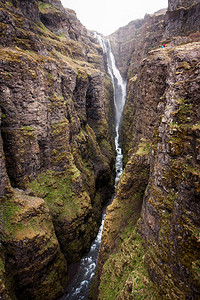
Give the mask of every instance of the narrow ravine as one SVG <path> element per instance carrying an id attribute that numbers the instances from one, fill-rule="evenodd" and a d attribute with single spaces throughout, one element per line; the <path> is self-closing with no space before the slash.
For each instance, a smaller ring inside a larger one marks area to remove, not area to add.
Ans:
<path id="1" fill-rule="evenodd" d="M 88 299 L 89 291 L 92 280 L 95 274 L 97 263 L 98 252 L 100 247 L 104 221 L 106 213 L 106 206 L 102 216 L 102 222 L 98 234 L 96 238 L 92 244 L 89 252 L 83 257 L 79 263 L 70 267 L 76 269 L 74 277 L 68 286 L 67 291 L 68 292 L 67 296 L 63 297 L 62 300 L 75 300 Z M 123 157 L 122 150 L 119 144 L 119 127 L 122 114 L 126 98 L 126 84 L 123 80 L 121 76 L 119 71 L 116 66 L 114 56 L 111 50 L 110 44 L 108 40 L 97 34 L 96 33 L 96 37 L 103 49 L 103 51 L 106 55 L 107 59 L 107 65 L 108 71 L 111 77 L 114 91 L 115 118 L 115 123 L 116 133 L 115 137 L 116 159 L 115 168 L 116 166 L 115 188 L 123 170 L 123 163 L 122 161 Z"/>

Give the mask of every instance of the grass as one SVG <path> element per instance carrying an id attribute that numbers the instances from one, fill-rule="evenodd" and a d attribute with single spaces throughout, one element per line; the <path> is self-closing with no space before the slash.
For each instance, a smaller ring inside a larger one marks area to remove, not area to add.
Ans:
<path id="1" fill-rule="evenodd" d="M 47 202 L 50 209 L 54 215 L 62 212 L 63 218 L 70 221 L 78 216 L 84 204 L 89 207 L 90 203 L 90 200 L 87 192 L 75 186 L 80 185 L 80 171 L 73 164 L 69 170 L 63 173 L 55 173 L 54 171 L 50 170 L 39 175 L 38 178 L 30 183 L 30 187 L 36 194 L 38 196 L 42 198 Z"/>
<path id="2" fill-rule="evenodd" d="M 133 227 L 131 221 L 122 232 L 121 237 L 122 242 L 114 254 L 109 257 L 103 268 L 101 279 L 99 299 L 110 299 L 108 300 L 121 299 L 150 299 L 154 293 L 154 288 L 151 282 L 146 268 L 144 262 L 145 250 L 142 243 L 142 238 L 137 232 L 137 226 Z"/>
<path id="3" fill-rule="evenodd" d="M 138 146 L 138 151 L 137 149 L 136 154 L 141 156 L 146 155 L 148 155 L 150 150 L 150 144 L 146 139 L 142 138 Z"/>
<path id="4" fill-rule="evenodd" d="M 40 12 L 44 14 L 49 13 L 49 12 L 53 13 L 57 12 L 59 13 L 61 12 L 52 5 L 48 3 L 45 3 L 40 1 L 38 2 L 39 10 Z"/>

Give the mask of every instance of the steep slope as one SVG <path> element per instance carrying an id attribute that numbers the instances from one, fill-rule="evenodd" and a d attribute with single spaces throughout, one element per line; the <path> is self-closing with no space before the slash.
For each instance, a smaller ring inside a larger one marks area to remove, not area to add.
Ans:
<path id="1" fill-rule="evenodd" d="M 199 94 L 200 86 L 199 75 L 200 43 L 190 43 L 185 45 L 176 47 L 170 55 L 170 61 L 168 75 L 166 79 L 168 84 L 165 93 L 164 111 L 154 140 L 152 144 L 152 158 L 150 178 L 148 186 L 145 193 L 140 224 L 141 233 L 145 240 L 148 251 L 146 258 L 149 273 L 152 279 L 159 288 L 159 293 L 167 299 L 178 299 L 182 298 L 197 299 L 200 293 L 199 269 L 199 210 L 200 175 L 199 170 L 199 129 L 200 111 Z"/>
<path id="2" fill-rule="evenodd" d="M 172 1 L 169 2 L 169 11 L 164 15 L 160 15 L 163 31 L 156 42 L 159 47 L 142 53 L 141 60 L 137 56 L 137 52 L 145 42 L 147 36 L 151 36 L 152 20 L 149 25 L 143 20 L 132 22 L 126 27 L 122 28 L 111 36 L 111 40 L 118 64 L 124 74 L 128 74 L 127 97 L 121 131 L 121 139 L 124 149 L 124 160 L 126 167 L 117 187 L 116 196 L 107 213 L 100 252 L 98 269 L 96 281 L 100 283 L 98 291 L 98 299 L 198 299 L 200 294 L 199 267 L 199 242 L 200 230 L 199 201 L 200 197 L 199 150 L 199 127 L 200 113 L 199 91 L 200 87 L 199 72 L 200 45 L 199 41 L 199 20 L 197 16 L 199 12 L 199 1 L 180 8 L 176 6 L 178 1 L 173 1 L 174 7 L 172 12 Z M 145 26 L 143 37 L 137 42 L 137 37 Z M 157 16 L 150 16 L 149 18 L 158 21 Z M 140 22 L 139 29 L 135 29 L 137 22 Z M 162 42 L 166 42 L 166 47 L 161 48 Z M 122 36 L 118 44 L 116 36 Z M 127 48 L 127 61 L 125 61 L 126 53 Z M 125 30 L 132 26 L 132 30 Z"/>
<path id="3" fill-rule="evenodd" d="M 0 183 L 1 209 L 1 265 L 1 299 L 11 298 L 34 299 L 54 299 L 62 292 L 65 281 L 68 263 L 79 260 L 82 254 L 89 249 L 91 242 L 96 235 L 101 218 L 102 205 L 109 200 L 113 190 L 114 158 L 112 117 L 113 113 L 112 92 L 111 82 L 105 71 L 102 49 L 96 42 L 92 34 L 83 27 L 72 10 L 64 9 L 59 0 L 50 1 L 11 1 L 1 1 L 0 17 L 1 43 L 0 51 L 1 61 L 0 71 L 1 77 L 1 101 L 0 105 L 1 113 L 0 165 L 2 178 Z"/>

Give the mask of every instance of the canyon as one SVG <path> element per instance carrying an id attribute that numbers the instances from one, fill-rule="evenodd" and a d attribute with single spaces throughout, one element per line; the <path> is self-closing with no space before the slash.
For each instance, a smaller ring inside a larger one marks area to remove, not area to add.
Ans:
<path id="1" fill-rule="evenodd" d="M 124 170 L 114 191 L 115 171 L 115 107 L 113 99 L 114 93 L 105 54 L 94 33 L 88 30 L 79 22 L 74 11 L 63 7 L 59 0 L 28 1 L 22 0 L 2 0 L 0 6 L 0 29 L 1 35 L 0 58 L 0 122 L 1 126 L 0 149 L 0 299 L 57 299 L 65 293 L 69 265 L 80 260 L 89 249 L 98 232 L 104 206 L 114 197 L 107 209 L 95 277 L 92 284 L 89 299 L 199 299 L 200 295 L 200 230 L 200 100 L 200 34 L 199 30 L 200 0 L 168 0 L 168 8 L 134 21 L 108 36 L 118 69 L 127 83 L 126 102 L 119 130 L 120 134 L 119 141 L 123 151 Z"/>

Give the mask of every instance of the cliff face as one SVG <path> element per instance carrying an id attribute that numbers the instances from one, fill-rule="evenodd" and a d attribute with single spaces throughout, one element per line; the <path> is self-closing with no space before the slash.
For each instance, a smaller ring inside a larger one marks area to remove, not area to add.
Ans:
<path id="1" fill-rule="evenodd" d="M 104 202 L 108 200 L 113 190 L 114 156 L 111 119 L 113 114 L 112 93 L 111 81 L 105 72 L 102 50 L 93 37 L 80 23 L 72 10 L 64 9 L 59 1 L 16 1 L 1 1 L 0 17 L 1 43 L 0 53 L 1 59 L 0 71 L 1 77 L 1 101 L 0 105 L 1 113 L 0 163 L 1 179 L 0 183 L 1 209 L 1 255 L 0 260 L 1 298 L 46 299 L 54 299 L 62 292 L 65 281 L 68 263 L 79 260 L 84 251 L 88 250 L 91 242 L 96 235 L 101 217 L 101 209 Z"/>
<path id="2" fill-rule="evenodd" d="M 166 44 L 169 40 L 171 44 L 174 43 L 175 45 L 196 39 L 198 41 L 199 37 L 194 35 L 190 39 L 188 36 L 199 31 L 199 20 L 200 2 L 198 1 L 173 1 L 169 2 L 168 10 L 163 9 L 151 15 L 145 15 L 144 19 L 135 20 L 131 22 L 126 26 L 122 27 L 112 34 L 109 37 L 118 68 L 125 79 L 136 74 L 140 63 L 146 56 L 149 51 L 161 46 L 164 42 Z"/>
<path id="3" fill-rule="evenodd" d="M 157 42 L 159 47 L 143 54 L 140 61 L 136 56 L 135 48 L 139 49 L 144 42 L 140 40 L 138 46 L 134 47 L 132 53 L 128 49 L 127 56 L 128 60 L 124 62 L 128 41 L 131 49 L 132 42 L 130 33 L 127 29 L 130 25 L 114 33 L 111 40 L 118 64 L 123 72 L 126 63 L 128 68 L 124 72 L 128 74 L 127 83 L 127 97 L 121 129 L 121 141 L 123 145 L 125 169 L 117 187 L 116 196 L 112 204 L 108 207 L 99 258 L 98 270 L 96 280 L 100 282 L 98 299 L 154 299 L 198 299 L 200 294 L 199 267 L 199 219 L 200 180 L 199 167 L 199 136 L 200 132 L 199 123 L 199 91 L 200 87 L 199 74 L 199 67 L 200 45 L 196 14 L 199 10 L 199 4 L 191 3 L 191 5 L 173 11 L 173 18 L 169 17 L 171 12 L 162 15 L 163 29 Z M 120 36 L 120 32 L 124 32 L 123 42 L 117 44 L 116 36 Z M 144 37 L 152 35 L 146 23 L 146 30 Z M 165 40 L 167 47 L 160 47 Z M 145 24 L 141 22 L 140 32 Z M 132 36 L 136 35 L 134 26 Z M 155 20 L 157 16 L 150 16 Z"/>
<path id="4" fill-rule="evenodd" d="M 0 299 L 55 299 L 62 293 L 66 280 L 68 264 L 79 260 L 83 253 L 88 250 L 100 223 L 102 206 L 113 193 L 114 148 L 113 143 L 113 93 L 110 78 L 106 75 L 102 50 L 93 37 L 81 24 L 72 10 L 64 9 L 59 0 L 32 1 L 18 0 L 2 0 L 0 10 L 1 56 L 0 75 L 1 84 L 0 121 L 1 126 L 0 143 Z M 153 15 L 146 15 L 144 19 L 133 21 L 110 36 L 111 42 L 118 66 L 127 82 L 127 98 L 121 130 L 125 169 L 116 189 L 116 196 L 112 204 L 108 207 L 94 288 L 99 285 L 98 297 L 96 291 L 94 298 L 109 299 L 198 299 L 200 294 L 199 269 L 199 211 L 200 175 L 199 171 L 200 157 L 199 91 L 200 87 L 199 72 L 199 1 L 169 1 L 168 11 L 162 10 Z M 162 43 L 166 44 L 165 48 L 160 47 Z"/>
<path id="5" fill-rule="evenodd" d="M 149 273 L 152 279 L 159 288 L 159 293 L 167 298 L 176 299 L 183 297 L 191 299 L 197 299 L 200 292 L 200 288 L 198 275 L 199 257 L 199 191 L 200 193 L 199 160 L 199 121 L 200 117 L 199 112 L 199 71 L 200 43 L 190 43 L 185 45 L 179 46 L 172 50 L 171 55 L 167 50 L 170 61 L 168 66 L 167 85 L 164 95 L 164 110 L 160 121 L 152 143 L 152 160 L 150 165 L 151 169 L 149 183 L 144 195 L 141 219 L 139 227 L 142 235 L 145 240 L 148 251 L 146 258 Z M 158 56 L 155 51 L 153 55 Z"/>
<path id="6" fill-rule="evenodd" d="M 111 35 L 109 37 L 111 44 L 113 53 L 114 53 L 117 65 L 123 77 L 127 78 L 128 74 L 128 70 L 131 74 L 136 73 L 140 62 L 146 55 L 148 51 L 160 45 L 160 41 L 162 40 L 165 27 L 164 19 L 166 10 L 164 9 L 153 15 L 146 15 L 144 19 L 139 19 L 131 22 L 126 26 L 122 27 Z"/>
<path id="7" fill-rule="evenodd" d="M 191 0 L 193 1 L 189 0 L 169 0 L 168 3 L 168 10 L 171 11 L 176 10 L 180 8 L 186 8 L 191 6 L 191 5 L 199 3 L 199 0 Z"/>

